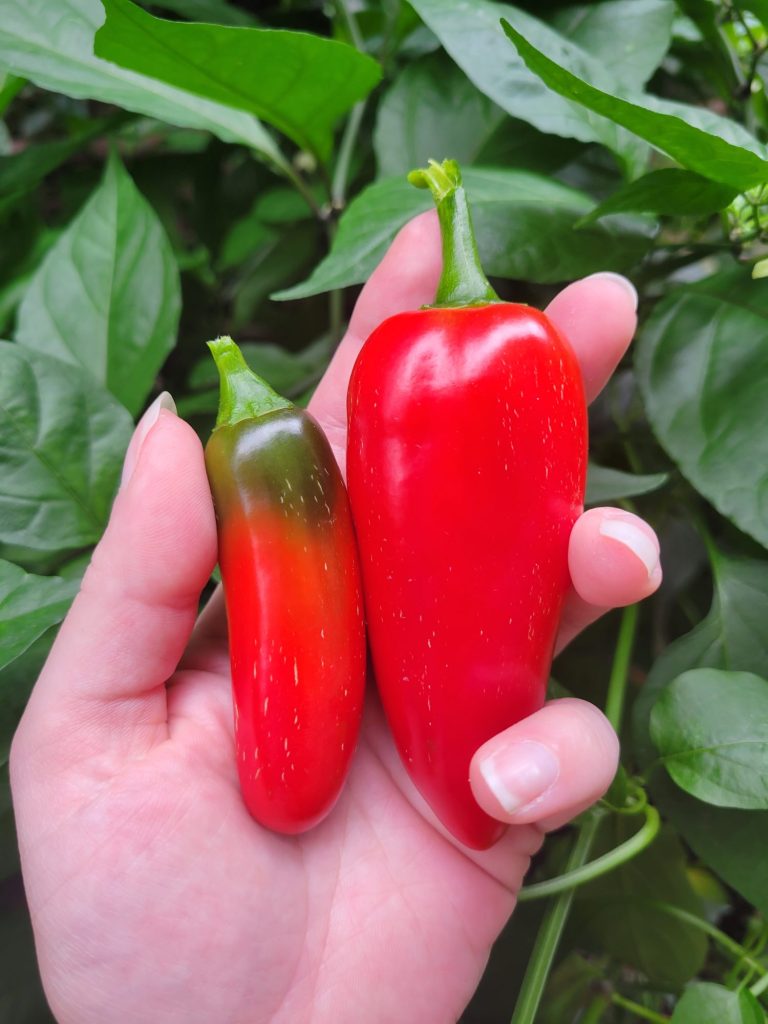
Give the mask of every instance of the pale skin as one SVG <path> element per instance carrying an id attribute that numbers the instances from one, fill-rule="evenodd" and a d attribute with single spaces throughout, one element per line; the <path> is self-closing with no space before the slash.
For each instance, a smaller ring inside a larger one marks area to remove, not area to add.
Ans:
<path id="1" fill-rule="evenodd" d="M 479 981 L 492 944 L 511 912 L 526 869 L 547 830 L 559 826 L 600 797 L 614 774 L 618 753 L 615 735 L 600 711 L 582 700 L 557 701 L 490 740 L 472 760 L 471 779 L 476 797 L 489 813 L 511 825 L 503 840 L 485 854 L 468 851 L 445 836 L 403 773 L 373 692 L 369 693 L 364 728 L 348 783 L 333 813 L 311 833 L 295 838 L 277 837 L 252 821 L 241 802 L 236 777 L 225 621 L 216 597 L 196 624 L 199 596 L 216 560 L 215 523 L 199 439 L 173 412 L 155 405 L 136 430 L 109 525 L 29 703 L 12 747 L 11 774 L 24 877 L 45 991 L 60 1024 L 342 1024 L 355 1021 L 448 1024 L 457 1020 Z M 657 540 L 648 525 L 624 512 L 592 509 L 575 525 L 569 547 L 572 582 L 560 625 L 560 647 L 609 607 L 629 604 L 650 594 L 660 583 Z M 363 291 L 345 337 L 311 405 L 344 466 L 346 381 L 354 359 L 367 334 L 388 315 L 432 301 L 441 263 L 435 215 L 426 213 L 405 227 Z M 587 278 L 561 291 L 547 311 L 577 351 L 590 400 L 601 390 L 629 343 L 635 327 L 635 300 L 627 283 L 610 275 Z M 532 743 L 547 747 L 559 766 L 557 779 L 538 794 L 524 763 Z M 513 809 L 486 783 L 481 764 L 492 755 L 497 776 L 519 786 L 528 801 Z"/>

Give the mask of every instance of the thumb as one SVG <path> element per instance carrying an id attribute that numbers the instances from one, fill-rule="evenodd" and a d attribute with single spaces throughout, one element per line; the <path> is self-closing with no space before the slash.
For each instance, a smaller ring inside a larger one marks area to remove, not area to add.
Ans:
<path id="1" fill-rule="evenodd" d="M 34 747 L 46 749 L 50 739 L 62 753 L 64 744 L 78 760 L 102 753 L 119 756 L 139 755 L 167 735 L 165 682 L 176 668 L 195 621 L 200 594 L 217 558 L 215 521 L 200 441 L 190 427 L 176 416 L 170 395 L 161 395 L 147 411 L 137 427 L 126 457 L 123 479 L 106 532 L 96 548 L 81 587 L 32 694 L 17 735 L 17 747 L 32 738 Z"/>

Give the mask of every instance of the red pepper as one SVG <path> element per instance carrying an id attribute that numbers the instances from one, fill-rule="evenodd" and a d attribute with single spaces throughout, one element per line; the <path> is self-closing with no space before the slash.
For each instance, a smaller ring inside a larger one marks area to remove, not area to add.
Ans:
<path id="1" fill-rule="evenodd" d="M 241 788 L 248 810 L 262 825 L 291 835 L 312 827 L 328 813 L 339 794 L 357 741 L 365 682 L 365 645 L 360 578 L 353 529 L 343 480 L 326 437 L 312 417 L 276 394 L 247 367 L 237 346 L 228 337 L 209 343 L 221 376 L 221 399 L 217 424 L 206 447 L 205 458 L 217 515 L 220 565 L 226 601 L 234 701 L 236 756 Z"/>
<path id="2" fill-rule="evenodd" d="M 415 784 L 446 827 L 467 846 L 480 849 L 493 845 L 505 828 L 480 809 L 468 784 L 470 760 L 478 747 L 500 731 L 537 710 L 543 704 L 563 598 L 569 584 L 567 557 L 569 533 L 583 505 L 587 446 L 586 405 L 579 365 L 569 344 L 541 311 L 500 301 L 482 273 L 458 166 L 451 160 L 430 167 L 409 176 L 413 184 L 430 188 L 435 196 L 443 239 L 443 272 L 434 306 L 394 316 L 380 325 L 366 341 L 352 373 L 349 395 L 348 485 L 361 556 L 371 652 L 380 694 L 400 755 Z"/>

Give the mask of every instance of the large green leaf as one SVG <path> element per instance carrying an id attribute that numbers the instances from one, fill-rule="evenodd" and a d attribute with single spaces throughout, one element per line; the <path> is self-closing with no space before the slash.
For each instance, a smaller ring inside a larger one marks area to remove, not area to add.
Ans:
<path id="1" fill-rule="evenodd" d="M 0 21 L 0 65 L 32 81 L 39 86 L 69 96 L 106 102 L 177 125 L 208 130 L 224 140 L 250 146 L 282 168 L 287 165 L 273 139 L 258 121 L 250 115 L 109 63 L 93 56 L 94 35 L 106 16 L 100 0 L 3 0 Z"/>
<path id="2" fill-rule="evenodd" d="M 172 248 L 156 214 L 134 185 L 118 158 L 111 156 L 101 184 L 46 257 L 31 280 L 20 306 L 16 336 L 19 343 L 79 364 L 109 390 L 135 415 L 141 408 L 161 365 L 175 343 L 181 304 L 179 274 Z"/>
<path id="3" fill-rule="evenodd" d="M 666 153 L 686 168 L 741 192 L 768 180 L 768 162 L 764 157 L 764 149 L 746 133 L 737 132 L 735 123 L 712 117 L 700 117 L 711 130 L 704 130 L 682 117 L 693 109 L 681 104 L 657 102 L 645 95 L 640 103 L 626 100 L 602 84 L 604 78 L 595 62 L 585 68 L 586 73 L 572 73 L 559 50 L 536 47 L 527 39 L 527 25 L 516 15 L 514 28 L 505 18 L 502 23 L 507 35 L 528 67 L 552 90 L 565 98 L 579 103 L 586 109 L 610 119 Z M 723 135 L 738 138 L 741 145 L 730 141 Z M 749 148 L 744 147 L 749 139 Z"/>
<path id="4" fill-rule="evenodd" d="M 378 104 L 373 140 L 380 177 L 404 174 L 434 158 L 441 159 L 449 155 L 463 166 L 472 164 L 487 165 L 544 173 L 549 173 L 569 162 L 583 147 L 575 141 L 544 134 L 525 121 L 510 116 L 475 86 L 457 64 L 442 51 L 405 65 Z"/>
<path id="5" fill-rule="evenodd" d="M 666 686 L 653 707 L 650 724 L 653 741 L 670 775 L 679 786 L 699 799 L 716 806 L 768 811 L 768 774 L 765 767 L 768 760 L 768 681 L 754 674 L 702 668 L 683 673 Z"/>
<path id="6" fill-rule="evenodd" d="M 654 904 L 660 902 L 672 904 L 694 914 L 701 914 L 701 908 L 686 875 L 686 858 L 680 842 L 671 830 L 663 832 L 641 855 L 578 891 L 574 909 L 577 915 L 574 925 L 579 934 L 579 944 L 598 950 L 640 970 L 654 983 L 663 988 L 678 989 L 700 970 L 706 957 L 707 941 L 698 928 L 673 918 Z M 599 852 L 617 845 L 637 830 L 637 822 L 615 815 L 602 829 Z"/>
<path id="7" fill-rule="evenodd" d="M 690 171 L 678 168 L 661 168 L 624 185 L 592 211 L 581 223 L 588 224 L 610 213 L 623 212 L 648 212 L 656 214 L 680 216 L 697 216 L 706 215 L 724 209 L 737 193 L 734 187 L 710 180 Z"/>
<path id="8" fill-rule="evenodd" d="M 34 576 L 8 561 L 0 560 L 0 670 L 26 651 L 41 635 L 63 618 L 78 588 L 78 580 L 66 580 L 59 577 Z"/>
<path id="9" fill-rule="evenodd" d="M 379 173 L 382 177 L 403 174 L 426 163 L 429 158 L 444 159 L 447 155 L 464 165 L 473 163 L 495 131 L 506 117 L 505 112 L 478 90 L 454 62 L 441 52 L 406 65 L 379 103 L 374 138 Z"/>
<path id="10" fill-rule="evenodd" d="M 504 110 L 544 132 L 588 142 L 598 141 L 620 156 L 633 174 L 645 163 L 647 147 L 621 128 L 547 89 L 510 47 L 500 28 L 500 19 L 512 17 L 525 35 L 578 75 L 589 75 L 597 69 L 598 79 L 607 88 L 617 87 L 617 81 L 603 63 L 592 58 L 588 52 L 569 42 L 550 26 L 531 15 L 510 5 L 482 0 L 412 0 L 412 5 L 453 59 L 478 88 Z"/>
<path id="11" fill-rule="evenodd" d="M 85 548 L 98 540 L 104 528 L 132 427 L 130 414 L 78 366 L 17 344 L 0 341 L 0 477 L 4 481 L 0 494 L 0 543 L 41 551 L 53 552 Z"/>
<path id="12" fill-rule="evenodd" d="M 649 735 L 650 711 L 666 685 L 687 670 L 704 667 L 764 674 L 768 658 L 768 561 L 735 558 L 717 554 L 715 564 L 715 588 L 711 612 L 696 628 L 667 647 L 654 666 L 633 708 L 633 736 L 635 753 L 643 766 L 648 767 L 657 757 Z M 657 773 L 653 784 L 654 799 L 700 857 L 729 884 L 764 912 L 768 914 L 768 875 L 764 870 L 765 850 L 768 846 L 768 812 L 721 809 L 705 804 L 682 791 L 663 774 Z"/>
<path id="13" fill-rule="evenodd" d="M 713 982 L 697 982 L 686 989 L 676 1006 L 669 1024 L 765 1024 L 765 1014 L 756 998 L 746 988 L 735 992 Z"/>
<path id="14" fill-rule="evenodd" d="M 763 544 L 768 546 L 768 439 L 765 382 L 768 378 L 768 346 L 764 343 L 768 328 L 768 291 L 762 281 L 752 281 L 747 270 L 736 268 L 691 285 L 679 285 L 658 306 L 644 328 L 636 350 L 637 373 L 652 426 L 661 443 L 695 487 L 724 514 Z"/>
<path id="15" fill-rule="evenodd" d="M 330 154 L 333 128 L 337 120 L 377 84 L 381 73 L 376 61 L 346 44 L 305 33 L 164 21 L 148 14 L 128 0 L 103 0 L 107 15 L 106 24 L 96 33 L 95 54 L 119 65 L 228 106 L 252 113 L 271 123 L 299 145 L 327 159 Z"/>
<path id="16" fill-rule="evenodd" d="M 648 224 L 627 219 L 607 220 L 592 228 L 576 231 L 572 227 L 594 205 L 585 194 L 546 177 L 519 171 L 490 168 L 466 168 L 463 178 L 470 198 L 480 252 L 486 271 L 493 275 L 542 282 L 556 282 L 602 270 L 631 267 L 650 245 Z M 331 252 L 318 266 L 308 280 L 273 297 L 283 299 L 299 298 L 365 281 L 383 255 L 395 234 L 410 218 L 432 206 L 431 196 L 410 186 L 404 177 L 381 179 L 354 199 L 341 219 Z"/>
<path id="17" fill-rule="evenodd" d="M 674 0 L 606 0 L 596 4 L 580 4 L 564 7 L 557 11 L 552 21 L 553 26 L 564 36 L 581 47 L 602 62 L 614 76 L 617 82 L 631 88 L 638 88 L 644 85 L 658 66 L 669 47 L 676 10 Z"/>

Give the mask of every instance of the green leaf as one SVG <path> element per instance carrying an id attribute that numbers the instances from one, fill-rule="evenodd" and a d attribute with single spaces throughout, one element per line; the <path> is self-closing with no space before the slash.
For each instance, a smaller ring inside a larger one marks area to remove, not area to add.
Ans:
<path id="1" fill-rule="evenodd" d="M 663 690 L 651 713 L 651 736 L 669 774 L 678 785 L 699 799 L 716 806 L 768 811 L 768 773 L 765 768 L 768 751 L 768 682 L 754 674 L 713 669 L 694 669 L 679 676 Z"/>
<path id="2" fill-rule="evenodd" d="M 620 219 L 576 232 L 572 227 L 593 205 L 587 196 L 550 178 L 518 171 L 489 168 L 467 168 L 463 174 L 472 209 L 480 253 L 486 271 L 492 275 L 542 282 L 556 282 L 602 270 L 628 268 L 639 259 L 650 243 L 646 223 Z M 330 253 L 316 268 L 307 281 L 272 296 L 279 299 L 296 299 L 365 281 L 384 254 L 396 233 L 410 218 L 432 206 L 430 195 L 411 187 L 403 177 L 384 179 L 370 186 L 354 199 L 343 215 Z"/>
<path id="3" fill-rule="evenodd" d="M 442 159 L 449 155 L 463 165 L 472 164 L 506 116 L 505 112 L 478 90 L 454 62 L 441 52 L 406 65 L 379 102 L 374 137 L 374 145 L 380 177 L 403 174 L 426 163 L 431 158 Z"/>
<path id="4" fill-rule="evenodd" d="M 122 116 L 117 118 L 92 120 L 80 131 L 68 138 L 50 142 L 37 143 L 18 153 L 0 157 L 0 211 L 4 212 L 12 203 L 36 187 L 45 177 L 88 144 L 93 139 L 108 132 L 110 128 L 120 123 L 125 118 Z"/>
<path id="5" fill-rule="evenodd" d="M 585 217 L 582 223 L 588 224 L 610 213 L 625 212 L 646 212 L 662 215 L 685 216 L 702 216 L 722 210 L 729 204 L 737 193 L 733 186 L 721 184 L 703 177 L 693 172 L 677 168 L 663 168 L 649 173 L 624 185 Z"/>
<path id="6" fill-rule="evenodd" d="M 4 482 L 0 495 L 0 542 L 40 551 L 76 550 L 95 543 L 103 531 L 133 425 L 128 412 L 107 392 L 102 390 L 81 368 L 17 344 L 0 341 L 0 476 Z"/>
<path id="7" fill-rule="evenodd" d="M 675 1008 L 670 1024 L 765 1024 L 765 1014 L 756 998 L 747 990 L 733 991 L 712 982 L 697 982 L 687 988 Z"/>
<path id="8" fill-rule="evenodd" d="M 278 239 L 276 231 L 265 223 L 261 217 L 253 209 L 249 214 L 234 223 L 222 242 L 220 255 L 217 261 L 217 269 L 221 271 L 229 270 L 240 265 L 253 257 L 257 251 L 274 247 Z"/>
<path id="9" fill-rule="evenodd" d="M 65 580 L 59 577 L 47 577 L 28 574 L 21 567 L 0 559 L 0 670 L 24 652 L 44 633 L 63 618 L 78 588 L 77 580 Z"/>
<path id="10" fill-rule="evenodd" d="M 146 7 L 159 8 L 179 14 L 188 20 L 226 25 L 246 27 L 258 25 L 258 21 L 252 14 L 233 5 L 225 0 L 140 0 L 141 6 Z"/>
<path id="11" fill-rule="evenodd" d="M 650 493 L 664 486 L 668 479 L 668 474 L 664 473 L 641 475 L 623 472 L 589 462 L 585 503 L 592 506 Z"/>
<path id="12" fill-rule="evenodd" d="M 250 146 L 283 170 L 287 165 L 274 140 L 257 120 L 247 114 L 127 70 L 99 59 L 93 53 L 94 34 L 106 17 L 100 0 L 4 0 L 0 23 L 0 65 L 46 89 L 77 98 L 93 99 L 154 117 L 172 124 L 210 131 L 223 140 Z"/>
<path id="13" fill-rule="evenodd" d="M 725 809 L 704 803 L 677 787 L 665 773 L 658 773 L 653 782 L 652 790 L 654 802 L 665 817 L 678 831 L 698 857 L 724 881 L 764 914 L 768 914 L 768 874 L 765 870 L 765 851 L 768 846 L 768 812 Z"/>
<path id="14" fill-rule="evenodd" d="M 656 436 L 687 478 L 717 509 L 764 545 L 768 545 L 768 432 L 765 428 L 766 403 L 765 382 L 768 377 L 768 346 L 764 343 L 768 322 L 768 289 L 760 282 L 752 281 L 747 270 L 738 267 L 691 285 L 679 285 L 659 304 L 642 331 L 636 351 L 636 367 L 649 418 Z"/>
<path id="15" fill-rule="evenodd" d="M 702 908 L 687 879 L 685 853 L 677 837 L 667 829 L 643 853 L 618 869 L 583 887 L 577 894 L 574 908 L 577 916 L 573 924 L 579 936 L 579 945 L 598 950 L 643 972 L 651 982 L 664 989 L 678 989 L 702 968 L 707 952 L 707 940 L 698 928 L 673 918 L 654 904 L 658 902 L 671 904 L 699 916 Z M 629 837 L 637 828 L 637 823 L 617 814 L 608 820 L 601 831 L 598 853 L 614 847 Z"/>
<path id="16" fill-rule="evenodd" d="M 0 117 L 4 116 L 6 111 L 15 97 L 19 93 L 26 83 L 25 79 L 13 75 L 0 72 Z"/>
<path id="17" fill-rule="evenodd" d="M 676 11 L 674 0 L 607 0 L 597 4 L 579 4 L 558 9 L 551 23 L 562 35 L 587 51 L 604 65 L 622 85 L 636 89 L 644 85 L 658 66 L 669 48 Z"/>
<path id="18" fill-rule="evenodd" d="M 253 113 L 271 123 L 299 145 L 326 159 L 330 156 L 333 128 L 337 120 L 377 84 L 381 72 L 375 60 L 343 43 L 303 33 L 164 21 L 147 14 L 128 0 L 103 0 L 108 20 L 95 36 L 95 54 L 119 65 L 228 106 Z"/>
<path id="19" fill-rule="evenodd" d="M 548 980 L 541 1006 L 537 1016 L 537 1024 L 558 1024 L 583 1018 L 578 1016 L 590 1002 L 596 986 L 600 986 L 602 979 L 602 972 L 599 965 L 591 962 L 576 951 L 570 951 L 552 972 Z"/>
<path id="20" fill-rule="evenodd" d="M 649 735 L 649 722 L 651 709 L 666 685 L 687 670 L 704 667 L 764 674 L 768 658 L 768 561 L 732 558 L 717 553 L 715 564 L 715 589 L 711 612 L 696 628 L 667 647 L 655 664 L 634 706 L 633 723 L 634 752 L 643 766 L 648 767 L 656 757 Z M 665 774 L 657 773 L 653 781 L 653 795 L 657 804 L 703 861 L 749 901 L 768 914 L 768 874 L 764 871 L 765 851 L 768 846 L 768 812 L 730 810 L 713 807 L 690 796 L 674 785 Z"/>
<path id="21" fill-rule="evenodd" d="M 670 644 L 656 661 L 633 708 L 635 749 L 644 765 L 649 764 L 655 758 L 648 731 L 651 710 L 663 689 L 674 679 L 691 669 L 708 668 L 763 674 L 768 660 L 768 632 L 765 627 L 768 617 L 768 561 L 733 557 L 714 551 L 714 589 L 711 609 L 706 617 L 691 631 Z"/>
<path id="22" fill-rule="evenodd" d="M 502 20 L 504 30 L 531 71 L 535 72 L 547 86 L 559 94 L 622 126 L 666 153 L 685 167 L 709 179 L 731 186 L 739 192 L 768 181 L 768 164 L 760 147 L 760 155 L 753 151 L 758 145 L 754 139 L 754 148 L 745 148 L 684 121 L 681 116 L 687 108 L 682 104 L 665 104 L 669 113 L 659 109 L 650 109 L 651 97 L 643 97 L 644 106 L 624 99 L 605 89 L 598 88 L 553 60 L 534 46 L 507 21 Z M 596 82 L 595 68 L 589 78 Z"/>
<path id="23" fill-rule="evenodd" d="M 16 310 L 33 275 L 46 254 L 61 235 L 61 231 L 43 228 L 33 234 L 29 242 L 15 251 L 12 272 L 6 276 L 4 281 L 0 286 L 0 337 L 8 333 L 15 318 Z"/>
<path id="24" fill-rule="evenodd" d="M 318 250 L 317 224 L 299 223 L 275 233 L 273 238 L 255 249 L 251 256 L 241 267 L 241 276 L 232 286 L 233 308 L 233 323 L 235 330 L 239 330 L 251 321 L 256 311 L 268 298 L 273 290 L 291 285 L 308 272 L 309 268 L 316 259 Z"/>
<path id="25" fill-rule="evenodd" d="M 29 284 L 19 310 L 16 340 L 21 344 L 79 364 L 112 392 L 134 415 L 139 412 L 160 368 L 175 343 L 181 304 L 179 275 L 171 245 L 154 211 L 138 191 L 116 155 L 110 157 L 102 183 L 41 264 Z"/>
<path id="26" fill-rule="evenodd" d="M 28 649 L 21 654 L 0 671 L 0 766 L 7 765 L 12 740 L 33 686 L 37 679 L 48 655 L 57 631 L 58 624 L 35 640 Z"/>
<path id="27" fill-rule="evenodd" d="M 547 24 L 511 5 L 480 0 L 413 0 L 412 6 L 437 36 L 445 49 L 473 83 L 502 109 L 544 132 L 588 142 L 598 141 L 619 155 L 633 174 L 641 169 L 646 161 L 647 147 L 621 128 L 548 90 L 539 79 L 510 48 L 500 28 L 500 19 L 511 16 L 525 36 L 578 75 L 599 67 L 599 79 L 608 89 L 618 85 L 603 63 L 590 57 L 588 52 L 570 43 Z"/>

